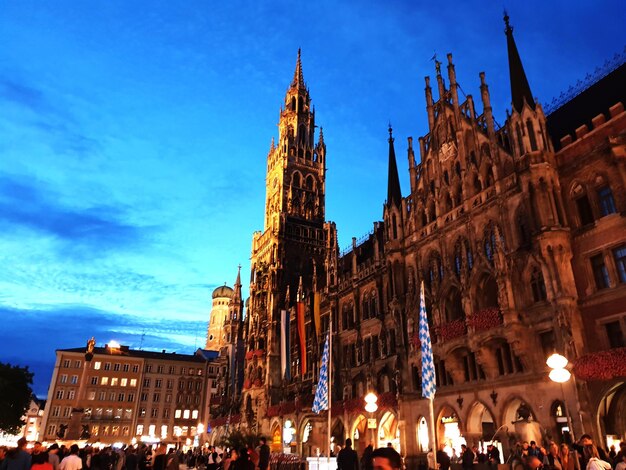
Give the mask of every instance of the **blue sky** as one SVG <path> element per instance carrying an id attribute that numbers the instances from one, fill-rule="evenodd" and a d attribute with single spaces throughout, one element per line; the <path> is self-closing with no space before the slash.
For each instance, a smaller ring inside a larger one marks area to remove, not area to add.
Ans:
<path id="1" fill-rule="evenodd" d="M 0 0 L 0 181 L 0 317 L 3 321 L 0 360 L 29 365 L 36 372 L 35 392 L 46 395 L 56 348 L 81 347 L 91 335 L 101 344 L 113 339 L 132 346 L 190 352 L 204 342 L 212 288 L 234 280 L 240 262 L 246 284 L 252 232 L 263 227 L 265 160 L 272 136 L 277 136 L 278 111 L 293 73 L 297 49 L 301 46 L 304 72 L 328 148 L 327 219 L 337 222 L 341 248 L 368 232 L 381 215 L 386 191 L 387 123 L 393 124 L 403 194 L 408 192 L 406 137 L 426 134 L 423 76 L 435 74 L 431 56 L 452 51 L 462 92 L 478 97 L 479 71 L 486 71 L 497 121 L 503 123 L 510 99 L 501 3 L 480 1 L 451 2 L 375 1 L 257 2 L 99 0 L 91 2 L 63 1 Z M 532 1 L 508 6 L 516 38 L 533 93 L 546 103 L 621 50 L 626 42 L 623 1 L 569 2 Z"/>

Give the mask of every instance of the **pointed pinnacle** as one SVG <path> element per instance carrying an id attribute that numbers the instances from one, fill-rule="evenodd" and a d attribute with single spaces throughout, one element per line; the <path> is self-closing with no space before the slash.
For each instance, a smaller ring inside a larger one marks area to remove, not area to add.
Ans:
<path id="1" fill-rule="evenodd" d="M 304 86 L 304 82 L 302 69 L 301 58 L 301 50 L 299 47 L 298 51 L 296 67 L 294 74 L 294 77 L 292 82 L 292 86 L 302 87 Z"/>

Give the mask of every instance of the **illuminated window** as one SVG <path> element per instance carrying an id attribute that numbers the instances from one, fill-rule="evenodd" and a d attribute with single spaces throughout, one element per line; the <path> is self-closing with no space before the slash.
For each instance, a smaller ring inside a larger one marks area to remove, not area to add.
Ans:
<path id="1" fill-rule="evenodd" d="M 108 385 L 109 378 L 107 377 L 102 377 L 101 380 L 101 385 Z"/>
<path id="2" fill-rule="evenodd" d="M 192 419 L 197 419 L 198 417 L 198 410 L 193 410 L 192 413 Z"/>
<path id="3" fill-rule="evenodd" d="M 190 415 L 190 410 L 186 409 L 185 411 L 184 409 L 183 415 L 183 419 L 189 419 Z"/>
<path id="4" fill-rule="evenodd" d="M 148 431 L 150 436 L 154 436 L 155 434 L 155 432 L 156 426 L 152 424 L 150 425 L 149 426 L 149 431 Z"/>
<path id="5" fill-rule="evenodd" d="M 130 386 L 132 387 L 136 387 L 137 385 L 137 379 L 130 379 Z"/>
<path id="6" fill-rule="evenodd" d="M 161 428 L 161 439 L 166 439 L 168 435 L 168 426 L 166 425 L 162 425 Z"/>
<path id="7" fill-rule="evenodd" d="M 144 426 L 140 424 L 141 425 L 137 425 L 136 431 L 136 435 L 140 435 L 139 436 L 143 435 L 143 430 Z"/>
<path id="8" fill-rule="evenodd" d="M 132 409 L 128 408 L 127 407 L 124 411 L 124 419 L 131 419 L 132 417 Z"/>
<path id="9" fill-rule="evenodd" d="M 89 391 L 88 394 L 88 400 L 95 400 L 96 392 L 94 391 Z"/>
<path id="10" fill-rule="evenodd" d="M 91 435 L 94 436 L 98 436 L 99 430 L 99 426 L 97 425 L 93 425 L 91 428 Z"/>
<path id="11" fill-rule="evenodd" d="M 129 426 L 126 426 L 122 427 L 122 435 L 125 436 L 129 436 Z"/>
<path id="12" fill-rule="evenodd" d="M 119 379 L 117 377 L 113 377 L 111 380 L 111 386 L 118 386 Z"/>
<path id="13" fill-rule="evenodd" d="M 115 417 L 117 419 L 121 419 L 123 413 L 123 409 L 121 408 L 116 408 Z"/>
<path id="14" fill-rule="evenodd" d="M 94 363 L 94 370 L 100 370 L 101 368 L 101 362 L 98 361 Z"/>
<path id="15" fill-rule="evenodd" d="M 128 383 L 128 379 L 124 378 L 122 378 L 120 382 L 120 384 L 122 387 L 126 387 Z"/>
<path id="16" fill-rule="evenodd" d="M 181 410 L 179 409 L 178 408 L 175 412 L 175 418 L 180 418 L 181 416 Z"/>

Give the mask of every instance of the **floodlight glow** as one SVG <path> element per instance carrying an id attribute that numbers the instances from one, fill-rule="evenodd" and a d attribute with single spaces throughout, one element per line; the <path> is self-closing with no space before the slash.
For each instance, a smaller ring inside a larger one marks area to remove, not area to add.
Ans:
<path id="1" fill-rule="evenodd" d="M 556 354 L 553 354 L 547 358 L 546 363 L 550 368 L 555 369 L 562 369 L 566 367 L 568 363 L 568 359 L 565 357 L 559 354 L 554 353 Z"/>

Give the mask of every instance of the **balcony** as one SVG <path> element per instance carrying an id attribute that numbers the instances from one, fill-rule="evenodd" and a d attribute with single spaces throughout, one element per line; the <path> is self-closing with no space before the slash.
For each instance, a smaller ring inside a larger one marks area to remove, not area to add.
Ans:
<path id="1" fill-rule="evenodd" d="M 476 333 L 489 330 L 502 325 L 503 323 L 503 317 L 498 307 L 492 307 L 484 309 L 475 312 L 471 315 L 467 317 L 466 322 L 469 329 Z"/>
<path id="2" fill-rule="evenodd" d="M 467 328 L 466 323 L 464 319 L 459 319 L 440 324 L 440 325 L 435 327 L 435 332 L 437 336 L 439 343 L 449 341 L 465 336 L 467 333 Z"/>
<path id="3" fill-rule="evenodd" d="M 589 381 L 608 381 L 613 379 L 626 377 L 626 348 L 622 347 L 589 354 L 582 356 L 575 361 L 573 370 L 575 378 Z"/>

